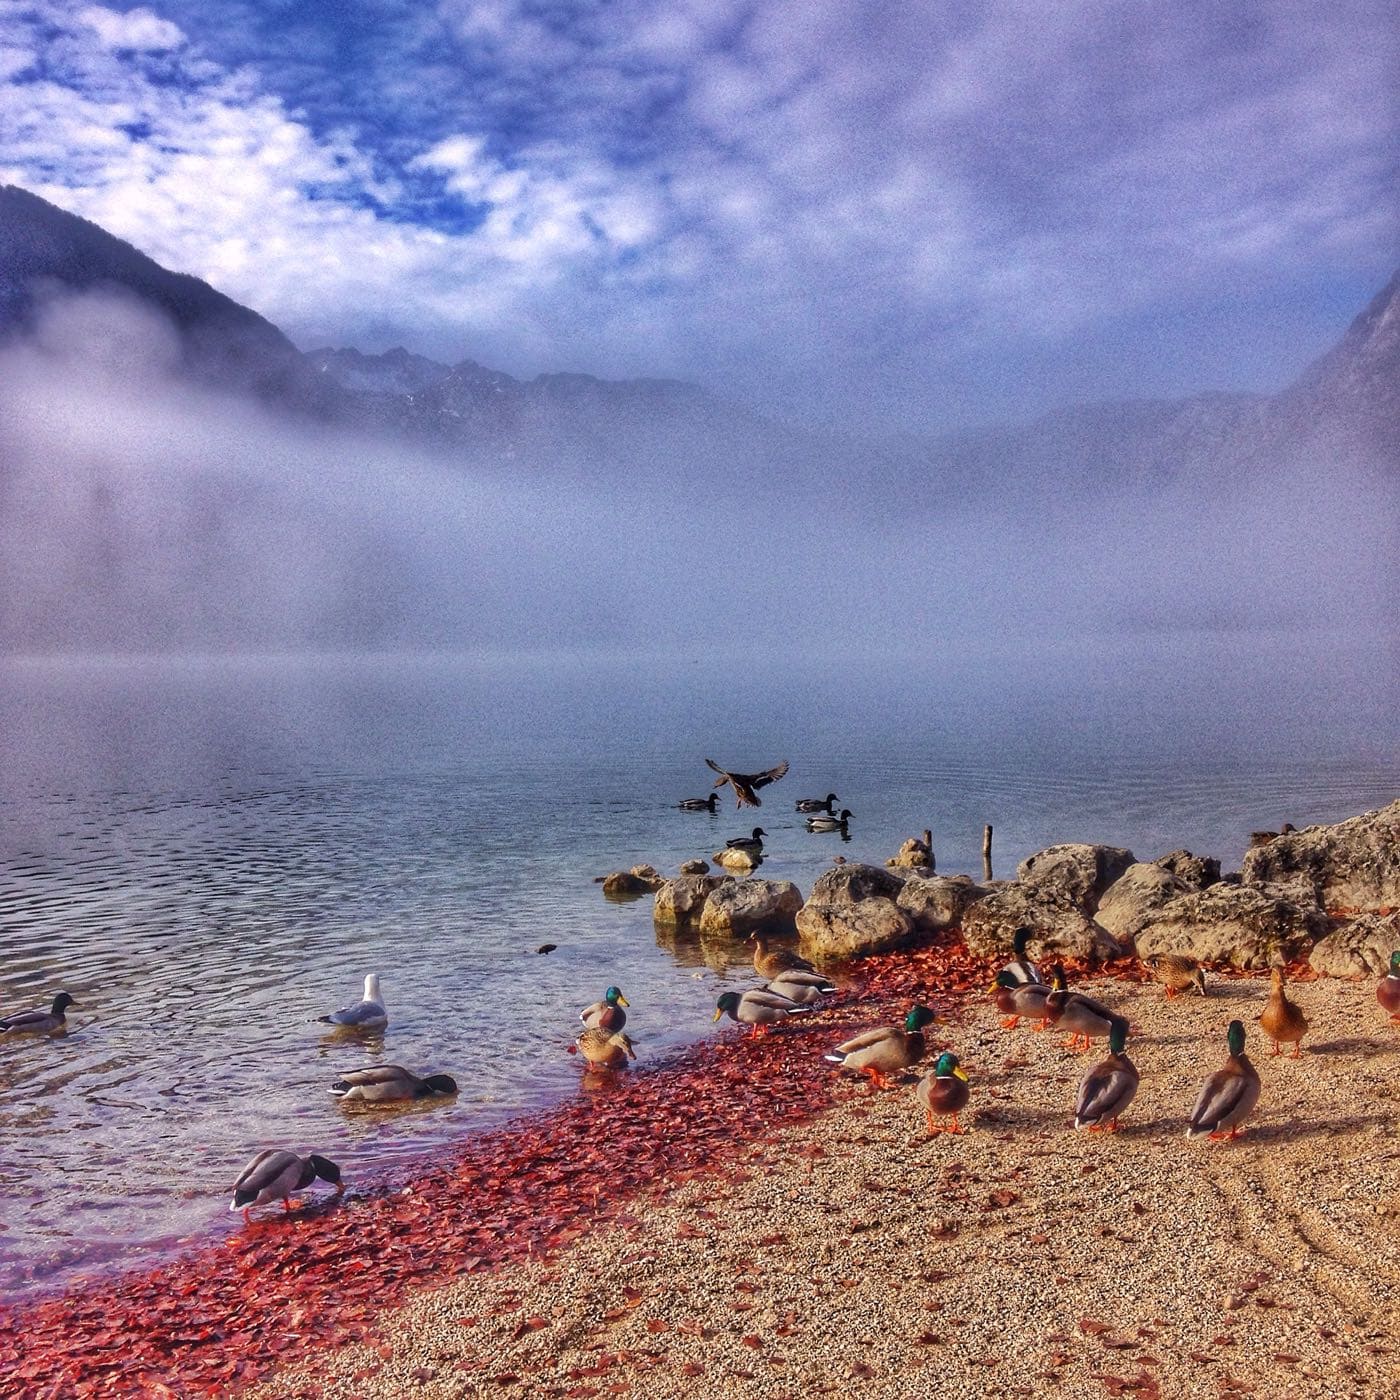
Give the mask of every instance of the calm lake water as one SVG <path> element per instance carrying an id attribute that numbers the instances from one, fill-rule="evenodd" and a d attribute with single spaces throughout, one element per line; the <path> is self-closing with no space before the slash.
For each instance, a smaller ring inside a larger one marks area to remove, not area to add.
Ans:
<path id="1" fill-rule="evenodd" d="M 763 874 L 809 886 L 835 853 L 879 862 L 924 825 L 933 828 L 940 869 L 979 871 L 981 825 L 995 824 L 997 873 L 1055 840 L 1105 840 L 1150 858 L 1182 845 L 1238 863 L 1250 828 L 1337 820 L 1400 794 L 1392 659 L 1288 638 L 1247 650 L 1237 641 L 1182 638 L 1000 656 L 960 646 L 913 661 L 778 659 L 760 666 L 700 642 L 692 656 L 518 659 L 0 660 L 0 1012 L 43 1003 L 64 988 L 78 1001 L 65 1037 L 0 1041 L 0 1291 L 11 1297 L 231 1227 L 227 1186 L 257 1146 L 317 1149 L 341 1162 L 350 1185 L 389 1180 L 440 1144 L 581 1089 L 571 1043 L 578 1007 L 615 981 L 627 992 L 642 1065 L 707 1034 L 718 989 L 752 980 L 743 952 L 655 937 L 649 902 L 607 903 L 593 877 L 646 860 L 667 871 L 755 825 L 727 802 L 718 816 L 675 811 L 676 800 L 708 791 L 707 755 L 742 769 L 792 762 L 757 818 L 770 834 Z M 325 1092 L 336 1072 L 380 1059 L 456 1075 L 463 1091 L 454 1102 L 368 1116 L 341 1111 Z M 381 1039 L 357 1045 L 322 1035 L 313 1018 L 355 999 L 365 971 L 380 971 L 391 1020 Z M 851 841 L 806 834 L 792 802 L 834 790 L 855 813 Z"/>

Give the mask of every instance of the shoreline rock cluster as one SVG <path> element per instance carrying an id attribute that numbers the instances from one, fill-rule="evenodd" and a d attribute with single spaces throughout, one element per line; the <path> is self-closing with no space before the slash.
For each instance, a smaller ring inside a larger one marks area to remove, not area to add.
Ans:
<path id="1" fill-rule="evenodd" d="M 1096 962 L 1116 957 L 1171 952 L 1244 970 L 1305 958 L 1323 975 L 1353 977 L 1383 973 L 1400 938 L 1400 806 L 1400 802 L 1339 822 L 1255 838 L 1239 872 L 1222 873 L 1220 860 L 1180 849 L 1146 862 L 1124 848 L 1090 843 L 1054 844 L 1022 861 L 1013 880 L 976 882 L 967 875 L 942 876 L 916 858 L 928 845 L 914 838 L 884 867 L 845 861 L 820 875 L 807 898 L 791 881 L 711 874 L 706 862 L 688 862 L 679 877 L 665 878 L 648 865 L 605 877 L 604 893 L 615 896 L 653 895 L 655 924 L 668 932 L 740 940 L 757 931 L 797 937 L 804 955 L 818 961 L 841 961 L 913 945 L 930 935 L 958 926 L 970 951 L 988 957 L 1006 954 L 1018 927 L 1031 927 L 1033 956 L 1061 956 Z"/>

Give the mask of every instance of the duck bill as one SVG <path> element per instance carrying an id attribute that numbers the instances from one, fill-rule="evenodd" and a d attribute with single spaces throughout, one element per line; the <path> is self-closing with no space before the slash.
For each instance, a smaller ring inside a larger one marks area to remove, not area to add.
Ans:
<path id="1" fill-rule="evenodd" d="M 968 1082 L 968 1076 L 961 1066 L 958 1066 L 953 1069 L 953 1075 L 964 1082 Z"/>
<path id="2" fill-rule="evenodd" d="M 713 1022 L 718 1022 L 721 1018 L 724 1012 L 720 1009 L 717 1009 L 714 1014 L 713 1018 Z"/>
<path id="3" fill-rule="evenodd" d="M 625 996 L 619 994 L 617 1001 L 618 1005 L 625 1008 L 631 1005 Z"/>

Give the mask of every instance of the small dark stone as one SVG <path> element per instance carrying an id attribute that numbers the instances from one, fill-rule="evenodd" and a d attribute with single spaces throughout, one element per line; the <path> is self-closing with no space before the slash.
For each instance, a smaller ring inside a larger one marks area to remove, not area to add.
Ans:
<path id="1" fill-rule="evenodd" d="M 546 943 L 539 946 L 536 950 L 536 954 L 547 954 L 556 950 L 558 945 L 551 943 Z"/>

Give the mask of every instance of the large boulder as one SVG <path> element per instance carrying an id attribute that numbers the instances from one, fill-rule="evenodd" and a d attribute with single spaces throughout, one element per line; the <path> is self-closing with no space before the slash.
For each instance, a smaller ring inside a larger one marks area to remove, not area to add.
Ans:
<path id="1" fill-rule="evenodd" d="M 682 863 L 679 868 L 680 875 L 701 875 L 708 874 L 710 870 L 709 862 L 699 859 L 691 859 Z"/>
<path id="2" fill-rule="evenodd" d="M 753 931 L 790 932 L 794 929 L 796 913 L 804 906 L 801 892 L 793 882 L 750 879 L 741 881 L 731 881 L 713 890 L 704 905 L 698 928 L 702 937 L 746 938 Z"/>
<path id="3" fill-rule="evenodd" d="M 1011 881 L 969 906 L 963 916 L 962 933 L 968 949 L 977 955 L 987 957 L 1010 956 L 1016 930 L 1024 925 L 1032 930 L 1030 952 L 1037 960 L 1058 955 L 1096 961 L 1120 955 L 1126 950 L 1111 933 L 1088 916 L 1065 889 L 1054 886 Z"/>
<path id="4" fill-rule="evenodd" d="M 1053 846 L 1036 853 L 1022 861 L 1017 870 L 1017 881 L 1053 891 L 1069 900 L 1085 915 L 1092 915 L 1102 894 L 1136 861 L 1132 852 L 1122 848 L 1084 843 L 1070 843 Z"/>
<path id="5" fill-rule="evenodd" d="M 1258 888 L 1220 883 L 1203 890 L 1182 894 L 1147 914 L 1135 937 L 1138 955 L 1145 958 L 1154 953 L 1184 953 L 1206 962 L 1225 962 L 1239 968 L 1261 968 L 1302 955 L 1326 930 L 1326 918 L 1317 907 L 1301 907 Z"/>
<path id="6" fill-rule="evenodd" d="M 918 931 L 924 933 L 935 932 L 959 924 L 968 906 L 987 895 L 988 891 L 964 874 L 959 876 L 925 878 L 913 876 L 905 880 L 896 898 L 896 905 L 911 916 Z"/>
<path id="7" fill-rule="evenodd" d="M 1198 890 L 1206 888 L 1221 880 L 1221 865 L 1218 859 L 1211 857 L 1200 857 L 1185 849 L 1177 849 L 1160 858 L 1153 863 L 1176 877 L 1191 889 Z"/>
<path id="8" fill-rule="evenodd" d="M 628 899 L 654 892 L 664 880 L 649 866 L 641 866 L 629 871 L 614 871 L 601 878 L 602 892 L 605 897 L 613 899 Z"/>
<path id="9" fill-rule="evenodd" d="M 763 858 L 761 853 L 738 848 L 727 847 L 712 854 L 712 860 L 727 870 L 745 873 L 756 869 L 762 862 Z"/>
<path id="10" fill-rule="evenodd" d="M 925 831 L 921 837 L 912 837 L 905 840 L 896 855 L 885 862 L 887 867 L 907 869 L 935 871 L 935 857 L 931 843 L 931 832 Z"/>
<path id="11" fill-rule="evenodd" d="M 1392 952 L 1400 948 L 1400 911 L 1389 915 L 1369 914 L 1360 916 L 1319 940 L 1312 950 L 1309 960 L 1312 968 L 1322 974 L 1337 977 L 1380 976 L 1388 971 Z"/>
<path id="12" fill-rule="evenodd" d="M 913 917 L 896 903 L 904 882 L 880 868 L 861 864 L 844 864 L 821 874 L 795 920 L 804 954 L 819 959 L 844 959 L 892 949 L 908 944 L 917 934 Z"/>
<path id="13" fill-rule="evenodd" d="M 711 893 L 727 883 L 733 883 L 731 876 L 683 875 L 678 878 L 665 881 L 655 893 L 653 915 L 655 924 L 665 927 L 687 927 L 698 923 L 705 905 Z"/>
<path id="14" fill-rule="evenodd" d="M 1176 897 L 1190 891 L 1188 884 L 1158 862 L 1149 863 L 1142 862 L 1131 865 L 1103 894 L 1094 916 L 1095 921 L 1124 943 L 1132 942 L 1151 914 Z"/>
<path id="15" fill-rule="evenodd" d="M 1280 835 L 1246 853 L 1242 870 L 1244 884 L 1254 886 L 1305 884 L 1323 909 L 1374 910 L 1400 907 L 1400 800 L 1389 806 L 1330 826 L 1314 826 Z"/>

